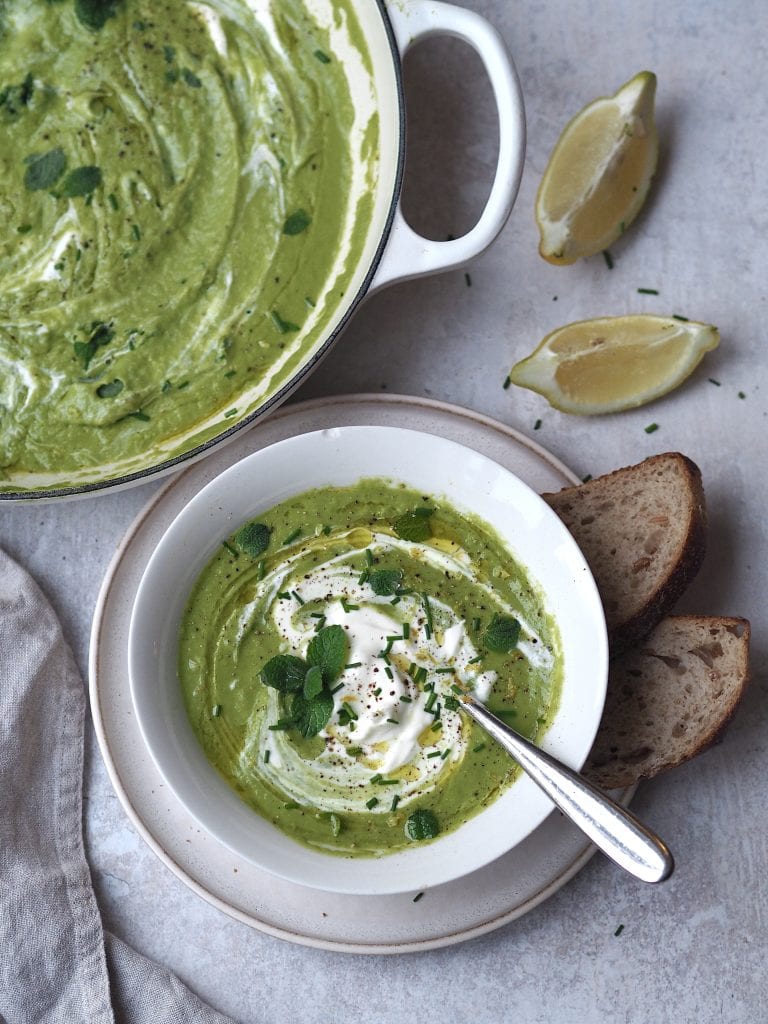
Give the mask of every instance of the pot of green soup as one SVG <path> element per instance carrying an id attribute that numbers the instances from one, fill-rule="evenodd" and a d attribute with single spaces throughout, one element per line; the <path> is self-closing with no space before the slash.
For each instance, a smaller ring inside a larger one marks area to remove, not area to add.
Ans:
<path id="1" fill-rule="evenodd" d="M 141 482 L 205 454 L 278 405 L 318 364 L 365 296 L 394 281 L 459 266 L 489 246 L 509 214 L 521 175 L 524 145 L 522 101 L 513 66 L 499 35 L 479 16 L 456 7 L 422 0 L 218 0 L 154 3 L 143 0 L 67 0 L 52 4 L 8 0 L 0 9 L 0 401 L 0 498 L 29 500 L 72 496 Z M 401 56 L 418 39 L 440 31 L 462 38 L 481 55 L 491 80 L 499 113 L 500 156 L 488 202 L 476 226 L 461 239 L 435 243 L 413 233 L 399 209 L 405 132 Z"/>

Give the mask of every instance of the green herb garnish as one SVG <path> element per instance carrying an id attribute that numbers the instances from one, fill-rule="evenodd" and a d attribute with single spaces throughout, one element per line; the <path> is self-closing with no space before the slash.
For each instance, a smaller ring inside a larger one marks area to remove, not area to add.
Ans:
<path id="1" fill-rule="evenodd" d="M 321 50 L 317 49 L 313 54 L 317 60 L 324 64 L 327 64 L 331 62 L 331 58 Z"/>
<path id="2" fill-rule="evenodd" d="M 638 288 L 637 291 L 640 294 L 655 295 L 659 295 L 659 291 L 655 289 L 647 288 Z"/>
<path id="3" fill-rule="evenodd" d="M 290 236 L 298 235 L 304 231 L 311 224 L 312 219 L 303 209 L 299 209 L 289 216 L 286 220 L 283 227 L 283 233 Z"/>
<path id="4" fill-rule="evenodd" d="M 219 717 L 221 714 L 222 708 L 221 704 L 217 704 L 212 707 L 211 712 L 211 717 Z"/>
<path id="5" fill-rule="evenodd" d="M 312 697 L 308 698 L 301 692 L 295 694 L 291 708 L 292 719 L 296 727 L 304 738 L 309 738 L 318 734 L 328 722 L 333 712 L 334 706 L 334 700 L 328 689 L 323 688 Z"/>
<path id="6" fill-rule="evenodd" d="M 371 797 L 366 803 L 366 807 L 369 809 L 373 809 L 379 802 L 378 797 Z"/>
<path id="7" fill-rule="evenodd" d="M 413 542 L 422 542 L 430 538 L 432 534 L 430 518 L 434 511 L 434 508 L 420 508 L 413 511 L 405 513 L 397 518 L 392 525 L 397 538 Z"/>
<path id="8" fill-rule="evenodd" d="M 300 328 L 297 324 L 283 319 L 277 311 L 273 310 L 271 314 L 271 318 L 276 327 L 282 334 L 299 332 Z"/>
<path id="9" fill-rule="evenodd" d="M 308 671 L 306 663 L 301 659 L 292 655 L 279 654 L 270 659 L 263 667 L 260 674 L 262 682 L 282 693 L 297 692 L 303 688 Z"/>
<path id="10" fill-rule="evenodd" d="M 517 644 L 521 629 L 520 624 L 514 617 L 495 614 L 483 637 L 485 645 L 489 650 L 499 653 L 509 653 Z"/>
<path id="11" fill-rule="evenodd" d="M 433 812 L 427 809 L 418 809 L 409 816 L 405 823 L 405 833 L 408 838 L 413 841 L 421 841 L 435 838 L 439 833 L 439 827 L 437 819 Z"/>
<path id="12" fill-rule="evenodd" d="M 102 173 L 99 167 L 90 165 L 77 168 L 68 174 L 62 185 L 60 195 L 66 198 L 87 197 L 102 183 Z"/>
<path id="13" fill-rule="evenodd" d="M 243 526 L 235 535 L 234 540 L 236 545 L 245 553 L 256 559 L 267 550 L 270 542 L 271 529 L 263 523 L 251 522 Z"/>
<path id="14" fill-rule="evenodd" d="M 307 651 L 307 660 L 310 665 L 317 666 L 321 669 L 324 681 L 327 685 L 334 681 L 342 672 L 345 664 L 348 651 L 348 642 L 344 629 L 338 625 L 333 625 L 325 628 L 315 635 L 309 644 Z"/>
<path id="15" fill-rule="evenodd" d="M 607 268 L 611 271 L 614 267 L 614 261 L 609 251 L 607 250 L 603 250 L 602 254 L 604 258 Z"/>
<path id="16" fill-rule="evenodd" d="M 234 558 L 238 558 L 240 552 L 235 548 L 226 540 L 222 542 L 223 546 Z"/>
<path id="17" fill-rule="evenodd" d="M 186 84 L 194 88 L 202 88 L 202 80 L 188 68 L 184 67 L 181 73 Z"/>
<path id="18" fill-rule="evenodd" d="M 89 29 L 96 30 L 101 30 L 108 19 L 115 16 L 122 0 L 75 0 L 75 14 L 80 23 Z"/>
<path id="19" fill-rule="evenodd" d="M 303 695 L 308 701 L 312 701 L 323 690 L 323 677 L 322 672 L 319 666 L 311 666 L 308 670 L 305 677 L 303 685 Z"/>
<path id="20" fill-rule="evenodd" d="M 647 434 L 653 433 L 659 429 L 659 425 L 654 422 L 645 427 L 644 429 Z"/>
<path id="21" fill-rule="evenodd" d="M 61 176 L 65 170 L 67 161 L 63 151 L 59 146 L 44 154 L 28 156 L 25 160 L 27 167 L 24 178 L 24 185 L 28 191 L 36 191 L 51 188 Z"/>
<path id="22" fill-rule="evenodd" d="M 282 545 L 285 546 L 289 545 L 301 535 L 302 531 L 301 527 L 298 527 L 290 533 L 282 542 Z"/>
<path id="23" fill-rule="evenodd" d="M 101 398 L 109 398 L 117 396 L 124 388 L 124 384 L 122 380 L 118 379 L 114 379 L 112 382 L 106 383 L 99 386 L 96 390 L 97 396 Z"/>
<path id="24" fill-rule="evenodd" d="M 509 375 L 507 375 L 504 380 L 502 386 L 504 390 L 507 390 L 511 385 L 511 379 Z"/>

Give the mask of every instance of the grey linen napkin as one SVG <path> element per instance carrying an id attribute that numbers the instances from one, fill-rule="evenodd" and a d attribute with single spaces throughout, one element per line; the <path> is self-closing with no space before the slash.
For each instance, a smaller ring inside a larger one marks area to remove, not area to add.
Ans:
<path id="1" fill-rule="evenodd" d="M 103 929 L 84 852 L 82 833 L 82 788 L 85 697 L 83 683 L 53 609 L 29 575 L 0 550 L 0 1021 L 9 1024 L 185 1024 L 226 1024 L 230 1020 L 206 1006 L 170 973 L 143 957 Z"/>

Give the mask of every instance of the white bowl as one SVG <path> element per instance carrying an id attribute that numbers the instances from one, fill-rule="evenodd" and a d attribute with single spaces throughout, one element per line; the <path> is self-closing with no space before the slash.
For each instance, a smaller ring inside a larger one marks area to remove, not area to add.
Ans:
<path id="1" fill-rule="evenodd" d="M 222 473 L 196 495 L 170 525 L 150 559 L 138 589 L 130 623 L 129 668 L 132 699 L 143 738 L 164 780 L 204 829 L 229 848 L 276 875 L 307 886 L 344 893 L 385 894 L 417 890 L 443 883 L 479 868 L 513 848 L 544 820 L 553 805 L 531 780 L 521 775 L 494 803 L 459 828 L 431 842 L 378 858 L 343 858 L 307 848 L 287 836 L 245 804 L 208 761 L 187 719 L 177 672 L 179 628 L 189 595 L 201 571 L 227 537 L 241 524 L 291 496 L 323 485 L 349 486 L 364 477 L 386 477 L 448 501 L 456 510 L 473 512 L 494 527 L 544 596 L 546 608 L 559 627 L 565 667 L 560 704 L 541 746 L 573 768 L 581 768 L 591 747 L 604 706 L 608 664 L 607 637 L 602 605 L 587 563 L 567 529 L 544 501 L 513 474 L 477 452 L 434 435 L 388 427 L 347 427 L 299 435 L 252 454 Z"/>

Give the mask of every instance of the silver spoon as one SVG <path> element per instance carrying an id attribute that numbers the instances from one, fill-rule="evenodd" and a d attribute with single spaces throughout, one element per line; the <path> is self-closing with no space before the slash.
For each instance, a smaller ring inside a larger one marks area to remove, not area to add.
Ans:
<path id="1" fill-rule="evenodd" d="M 566 816 L 584 832 L 593 843 L 618 865 L 645 882 L 657 883 L 669 878 L 674 868 L 673 856 L 662 840 L 642 824 L 637 818 L 575 772 L 531 743 L 470 697 L 465 697 L 459 701 L 461 708 L 489 733 L 515 760 Z"/>

